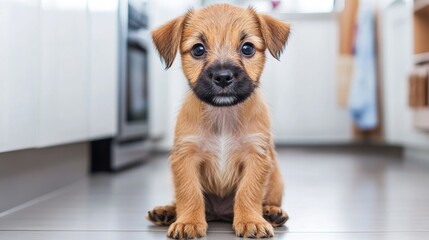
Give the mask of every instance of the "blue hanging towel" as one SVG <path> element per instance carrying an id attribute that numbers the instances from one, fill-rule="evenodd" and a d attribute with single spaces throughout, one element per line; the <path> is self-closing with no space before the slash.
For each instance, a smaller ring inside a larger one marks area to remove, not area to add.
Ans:
<path id="1" fill-rule="evenodd" d="M 357 34 L 355 48 L 355 65 L 349 100 L 349 110 L 353 119 L 361 130 L 370 130 L 375 128 L 378 124 L 377 106 L 376 65 L 375 34 L 375 19 L 373 11 L 371 7 L 361 1 L 362 3 L 359 9 Z"/>

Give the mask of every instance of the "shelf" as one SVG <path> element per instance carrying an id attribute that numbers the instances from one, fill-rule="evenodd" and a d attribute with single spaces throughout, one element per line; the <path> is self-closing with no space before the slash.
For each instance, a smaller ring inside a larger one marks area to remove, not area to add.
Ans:
<path id="1" fill-rule="evenodd" d="M 417 54 L 425 54 L 429 52 L 429 0 L 423 0 L 425 1 L 419 0 L 421 1 L 416 2 L 415 8 L 421 10 L 415 12 L 414 15 L 414 53 Z M 427 4 L 423 4 L 424 1 Z"/>
<path id="2" fill-rule="evenodd" d="M 414 61 L 416 65 L 420 65 L 427 64 L 429 63 L 429 52 L 427 52 L 425 53 L 415 54 L 414 57 Z"/>

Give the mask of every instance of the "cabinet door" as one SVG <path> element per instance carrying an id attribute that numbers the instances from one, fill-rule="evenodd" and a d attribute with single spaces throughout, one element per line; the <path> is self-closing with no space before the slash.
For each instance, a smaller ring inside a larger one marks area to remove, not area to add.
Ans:
<path id="1" fill-rule="evenodd" d="M 402 5 L 394 5 L 382 12 L 381 19 L 381 30 L 382 37 L 381 49 L 381 53 L 383 84 L 383 114 L 385 138 L 387 142 L 394 144 L 403 144 L 404 140 L 404 127 L 406 123 L 405 115 L 408 111 L 408 96 L 405 90 L 408 86 L 408 75 L 412 69 L 412 12 L 410 8 Z M 403 36 L 399 38 L 394 36 Z"/>
<path id="2" fill-rule="evenodd" d="M 30 0 L 24 1 L 4 0 L 0 2 L 0 30 L 1 34 L 0 41 L 0 152 L 20 149 L 34 147 L 35 143 L 37 100 L 37 85 L 39 74 L 38 62 L 39 50 L 39 6 L 40 0 Z"/>
<path id="3" fill-rule="evenodd" d="M 81 0 L 66 1 L 58 0 L 42 0 L 41 9 L 41 75 L 39 91 L 38 146 L 40 147 L 83 140 L 88 138 L 89 100 L 89 62 L 87 0 Z"/>
<path id="4" fill-rule="evenodd" d="M 88 4 L 89 8 L 89 13 L 90 33 L 89 37 L 90 41 L 90 93 L 89 110 L 90 114 L 89 119 L 89 134 L 91 138 L 99 138 L 112 136 L 116 134 L 117 128 L 118 94 L 118 24 L 118 0 L 89 0 Z"/>

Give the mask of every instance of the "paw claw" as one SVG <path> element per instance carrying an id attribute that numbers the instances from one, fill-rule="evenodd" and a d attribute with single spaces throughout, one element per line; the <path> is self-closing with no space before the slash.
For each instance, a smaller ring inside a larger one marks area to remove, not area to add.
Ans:
<path id="1" fill-rule="evenodd" d="M 271 225 L 266 221 L 262 219 L 261 219 L 254 222 L 244 222 L 234 223 L 234 228 L 236 235 L 236 236 L 240 237 L 249 238 L 263 238 L 272 237 L 273 235 L 273 229 Z"/>
<path id="2" fill-rule="evenodd" d="M 149 219 L 154 222 L 156 221 L 156 220 L 152 213 L 149 211 L 148 214 Z"/>
<path id="3" fill-rule="evenodd" d="M 188 223 L 180 221 L 176 221 L 176 222 L 172 224 L 169 228 L 168 232 L 168 236 L 176 236 L 173 238 L 186 239 L 190 239 L 199 238 L 206 235 L 207 223 L 204 222 L 200 223 Z"/>

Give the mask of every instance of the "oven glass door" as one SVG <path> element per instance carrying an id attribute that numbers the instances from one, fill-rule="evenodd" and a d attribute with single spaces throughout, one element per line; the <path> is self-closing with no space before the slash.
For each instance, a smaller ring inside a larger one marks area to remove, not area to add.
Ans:
<path id="1" fill-rule="evenodd" d="M 127 73 L 127 122 L 131 124 L 134 123 L 146 123 L 148 120 L 148 113 L 147 74 L 147 55 L 146 50 L 137 45 L 130 43 L 128 48 L 127 61 L 128 62 Z"/>
<path id="2" fill-rule="evenodd" d="M 144 48 L 142 44 L 132 41 L 128 41 L 126 55 L 126 74 L 125 96 L 123 123 L 121 138 L 125 140 L 145 137 L 147 133 L 149 115 L 148 90 L 148 54 L 146 48 Z"/>

